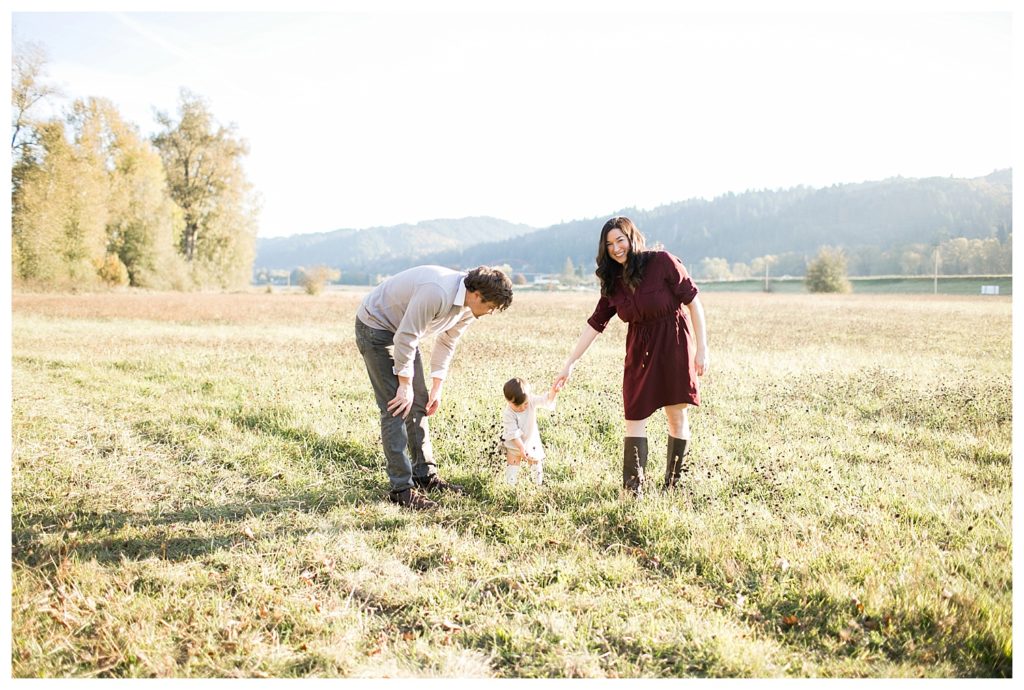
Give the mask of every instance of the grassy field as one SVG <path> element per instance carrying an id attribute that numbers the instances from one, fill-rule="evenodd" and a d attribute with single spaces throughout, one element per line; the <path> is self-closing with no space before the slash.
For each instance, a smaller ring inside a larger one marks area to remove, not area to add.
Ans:
<path id="1" fill-rule="evenodd" d="M 466 497 L 443 497 L 436 513 L 410 513 L 388 503 L 375 406 L 351 332 L 358 291 L 319 295 L 15 295 L 13 299 L 12 668 L 14 677 L 301 677 L 460 676 L 483 677 L 995 677 L 1011 675 L 1011 304 L 1007 298 L 706 293 L 712 371 L 703 381 L 704 407 L 693 412 L 694 448 L 682 491 L 631 500 L 620 495 L 622 431 L 620 389 L 625 326 L 616 320 L 582 360 L 553 414 L 542 413 L 541 431 L 548 449 L 545 487 L 503 485 L 497 443 L 504 380 L 516 374 L 544 387 L 552 379 L 594 305 L 593 294 L 521 294 L 509 312 L 480 320 L 463 339 L 432 432 L 442 474 L 468 486 Z M 666 428 L 663 416 L 650 423 L 652 477 L 663 472 Z"/>

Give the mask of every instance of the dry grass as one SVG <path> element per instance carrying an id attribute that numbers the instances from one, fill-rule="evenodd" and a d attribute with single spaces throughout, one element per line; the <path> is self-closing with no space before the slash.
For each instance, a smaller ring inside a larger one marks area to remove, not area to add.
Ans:
<path id="1" fill-rule="evenodd" d="M 504 487 L 495 442 L 503 382 L 513 374 L 543 385 L 552 378 L 594 304 L 591 294 L 522 294 L 509 313 L 483 319 L 463 340 L 432 432 L 444 475 L 469 486 L 468 496 L 445 498 L 435 514 L 409 514 L 383 501 L 385 482 L 372 397 L 350 330 L 359 293 L 319 295 L 15 295 L 13 301 L 12 664 L 15 677 L 464 676 L 471 677 L 1006 676 L 1012 668 L 1010 301 L 1004 299 L 907 297 L 707 294 L 713 372 L 704 380 L 704 407 L 693 414 L 695 446 L 684 492 L 630 501 L 618 496 L 623 327 L 616 323 L 589 351 L 553 414 L 541 420 L 549 457 L 545 487 Z M 658 418 L 650 425 L 653 476 L 661 471 L 666 426 Z"/>

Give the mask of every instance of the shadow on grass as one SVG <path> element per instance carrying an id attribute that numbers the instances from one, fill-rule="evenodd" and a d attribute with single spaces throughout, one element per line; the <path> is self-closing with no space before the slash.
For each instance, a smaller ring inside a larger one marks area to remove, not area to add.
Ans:
<path id="1" fill-rule="evenodd" d="M 139 560 L 154 557 L 172 561 L 188 560 L 237 544 L 245 543 L 248 538 L 241 527 L 231 533 L 212 536 L 180 536 L 174 535 L 195 531 L 193 525 L 223 525 L 271 514 L 300 511 L 312 514 L 328 512 L 336 506 L 351 502 L 351 496 L 334 496 L 319 492 L 308 492 L 262 502 L 241 502 L 159 514 L 121 511 L 59 513 L 13 513 L 12 518 L 12 559 L 14 564 L 36 567 L 58 562 L 70 554 L 107 564 L 119 562 L 123 559 Z M 135 538 L 105 537 L 101 535 L 126 529 L 149 531 L 156 527 L 157 534 Z M 60 540 L 53 546 L 41 544 L 42 534 L 56 534 Z"/>
<path id="2" fill-rule="evenodd" d="M 192 536 L 198 525 L 238 523 L 251 518 L 298 511 L 308 514 L 324 514 L 339 505 L 380 501 L 385 495 L 386 480 L 380 476 L 376 452 L 359 443 L 328 437 L 284 424 L 281 411 L 270 411 L 264 414 L 236 415 L 232 420 L 237 426 L 273 435 L 298 446 L 296 454 L 301 459 L 311 456 L 321 461 L 349 468 L 348 472 L 330 487 L 265 498 L 244 498 L 235 502 L 174 511 L 131 512 L 127 511 L 89 512 L 56 509 L 46 512 L 12 513 L 12 555 L 14 564 L 36 567 L 58 562 L 71 553 L 105 563 L 154 557 L 174 561 L 188 560 L 246 541 L 247 537 L 239 526 L 237 533 L 208 536 Z M 142 420 L 132 426 L 144 438 L 169 449 L 184 473 L 203 452 L 192 440 L 150 420 Z M 256 482 L 266 481 L 265 469 L 248 466 L 244 457 L 220 463 L 222 468 L 248 477 Z M 116 533 L 125 529 L 159 533 L 135 538 L 119 538 Z M 59 535 L 54 546 L 42 544 L 45 534 Z"/>
<path id="3" fill-rule="evenodd" d="M 937 619 L 935 609 L 925 608 L 903 613 L 865 612 L 849 601 L 842 601 L 822 591 L 801 591 L 761 607 L 752 622 L 764 634 L 775 635 L 788 646 L 803 651 L 814 649 L 825 655 L 843 655 L 858 656 L 869 650 L 882 655 L 894 662 L 926 666 L 934 662 L 936 653 L 957 669 L 960 677 L 989 678 L 1012 677 L 1012 653 L 984 626 L 965 624 L 954 626 Z"/>
<path id="4" fill-rule="evenodd" d="M 380 450 L 347 439 L 327 436 L 287 423 L 291 415 L 286 409 L 273 409 L 255 413 L 235 414 L 229 418 L 237 427 L 279 438 L 292 447 L 297 460 L 312 462 L 334 478 L 327 487 L 271 497 L 244 497 L 236 502 L 168 512 L 134 512 L 128 511 L 86 512 L 69 509 L 12 514 L 12 563 L 35 568 L 58 563 L 70 554 L 108 564 L 130 559 L 158 558 L 171 561 L 185 561 L 252 540 L 241 527 L 224 525 L 281 513 L 325 514 L 341 504 L 353 507 L 387 501 L 387 479 L 381 467 Z M 192 440 L 147 419 L 134 424 L 137 434 L 170 450 L 184 473 L 204 453 Z M 221 468 L 250 478 L 255 482 L 267 482 L 265 469 L 248 465 L 245 458 L 235 458 L 220 463 Z M 402 519 L 379 515 L 370 517 L 363 529 L 394 530 L 405 524 Z M 480 500 L 487 492 L 486 482 L 474 476 L 465 484 L 469 500 Z M 217 535 L 193 536 L 195 531 L 209 525 L 216 525 Z M 126 530 L 145 532 L 139 537 L 120 537 L 117 533 Z M 306 534 L 305 530 L 280 530 L 276 533 Z M 51 539 L 44 545 L 44 534 L 59 536 Z M 341 475 L 325 465 L 341 467 Z"/>

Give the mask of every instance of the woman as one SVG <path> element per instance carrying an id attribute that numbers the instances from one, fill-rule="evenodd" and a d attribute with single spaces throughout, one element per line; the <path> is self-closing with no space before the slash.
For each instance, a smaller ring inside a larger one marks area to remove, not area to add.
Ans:
<path id="1" fill-rule="evenodd" d="M 698 377 L 704 374 L 709 364 L 703 310 L 696 287 L 679 259 L 665 251 L 645 251 L 644 237 L 629 218 L 615 217 L 606 222 L 601 233 L 596 261 L 602 296 L 554 385 L 560 389 L 569 378 L 576 363 L 616 313 L 628 324 L 623 381 L 623 397 L 626 426 L 623 461 L 623 486 L 637 496 L 641 495 L 648 453 L 646 426 L 648 418 L 660 408 L 665 408 L 669 432 L 665 488 L 673 488 L 679 483 L 690 434 L 687 406 L 700 404 Z"/>

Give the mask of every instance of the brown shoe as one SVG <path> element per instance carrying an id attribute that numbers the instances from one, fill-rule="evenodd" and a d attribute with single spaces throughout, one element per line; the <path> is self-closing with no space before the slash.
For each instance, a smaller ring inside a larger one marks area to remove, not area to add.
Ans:
<path id="1" fill-rule="evenodd" d="M 427 477 L 413 477 L 414 484 L 419 488 L 423 489 L 429 492 L 436 492 L 445 491 L 457 494 L 465 494 L 464 486 L 451 483 L 443 480 L 439 475 L 435 474 Z"/>
<path id="2" fill-rule="evenodd" d="M 427 497 L 417 489 L 412 488 L 399 491 L 390 491 L 388 500 L 401 506 L 417 510 L 431 510 L 437 508 L 438 504 Z"/>

